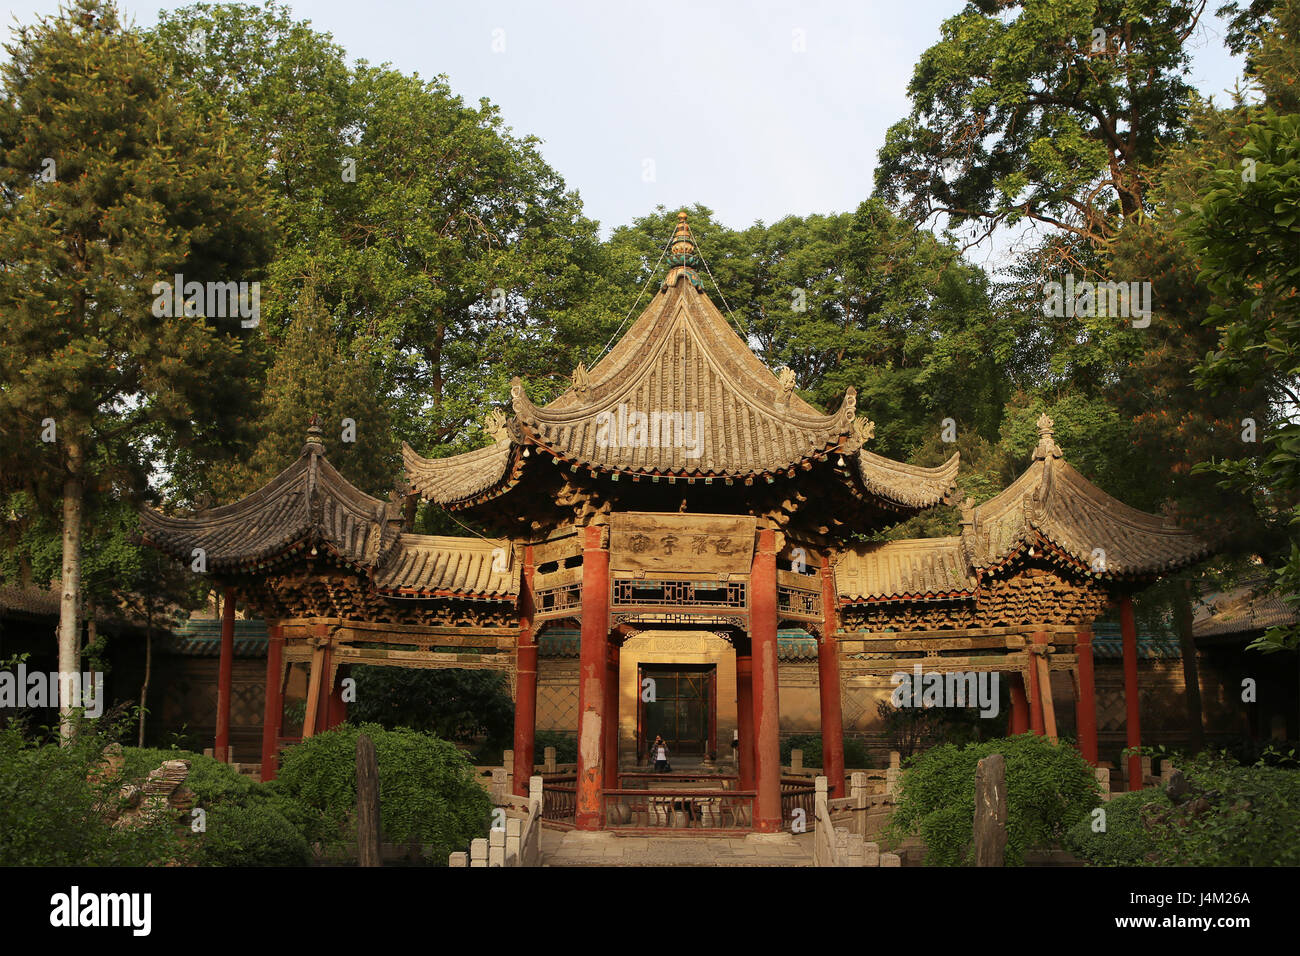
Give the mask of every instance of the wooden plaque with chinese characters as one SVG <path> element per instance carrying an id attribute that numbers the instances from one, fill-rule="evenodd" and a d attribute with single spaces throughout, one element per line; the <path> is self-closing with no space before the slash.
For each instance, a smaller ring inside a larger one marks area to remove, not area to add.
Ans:
<path id="1" fill-rule="evenodd" d="M 617 512 L 610 515 L 610 534 L 611 570 L 646 574 L 687 573 L 696 574 L 705 573 L 724 580 L 730 575 L 749 574 L 752 562 L 757 518 L 749 516 L 658 513 Z"/>

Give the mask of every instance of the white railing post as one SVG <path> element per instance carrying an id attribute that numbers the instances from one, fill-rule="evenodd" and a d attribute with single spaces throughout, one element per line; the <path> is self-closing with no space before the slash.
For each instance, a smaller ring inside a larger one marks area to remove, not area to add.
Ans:
<path id="1" fill-rule="evenodd" d="M 511 817 L 506 820 L 505 839 L 505 866 L 512 867 L 518 867 L 524 865 L 521 857 L 522 841 L 522 821 L 516 817 Z"/>
<path id="2" fill-rule="evenodd" d="M 493 829 L 489 831 L 488 867 L 503 867 L 505 863 L 505 849 L 506 831 L 502 829 Z"/>
<path id="3" fill-rule="evenodd" d="M 852 833 L 861 836 L 865 836 L 867 829 L 867 776 L 865 772 L 857 771 L 851 774 L 850 783 L 850 794 L 853 802 L 852 819 Z"/>
<path id="4" fill-rule="evenodd" d="M 479 867 L 487 867 L 488 863 L 488 840 L 485 838 L 477 838 L 471 841 L 470 858 L 469 866 L 472 868 Z"/>

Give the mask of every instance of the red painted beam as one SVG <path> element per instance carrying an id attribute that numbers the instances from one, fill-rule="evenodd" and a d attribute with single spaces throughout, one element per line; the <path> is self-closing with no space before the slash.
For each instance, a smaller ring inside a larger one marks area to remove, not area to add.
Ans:
<path id="1" fill-rule="evenodd" d="M 782 825 L 780 794 L 779 701 L 777 644 L 777 594 L 775 530 L 765 529 L 758 533 L 758 544 L 753 560 L 750 587 L 750 624 L 753 659 L 753 696 L 754 700 L 756 800 L 755 828 L 760 832 L 778 832 Z"/>
<path id="2" fill-rule="evenodd" d="M 1133 614 L 1131 597 L 1125 596 L 1120 603 L 1120 616 L 1123 656 L 1126 711 L 1126 743 L 1128 748 L 1134 751 L 1128 761 L 1129 791 L 1142 789 L 1141 757 L 1137 750 L 1140 746 L 1140 716 L 1138 682 L 1136 631 Z"/>
<path id="3" fill-rule="evenodd" d="M 264 782 L 275 779 L 278 762 L 278 741 L 283 708 L 281 674 L 284 646 L 283 629 L 281 625 L 273 625 L 270 629 L 268 649 L 262 753 L 261 778 Z"/>
<path id="4" fill-rule="evenodd" d="M 235 623 L 235 589 L 227 585 L 223 590 L 223 606 L 220 649 L 216 730 L 215 739 L 215 755 L 218 762 L 227 762 L 230 739 L 230 723 L 233 674 L 233 643 Z"/>
<path id="5" fill-rule="evenodd" d="M 832 567 L 827 562 L 821 569 L 823 615 L 823 635 L 818 647 L 818 671 L 821 731 L 823 751 L 823 771 L 829 782 L 832 799 L 844 798 L 845 794 L 845 762 L 843 732 L 842 699 L 838 654 L 836 601 L 837 593 Z"/>
<path id="6" fill-rule="evenodd" d="M 1076 720 L 1079 749 L 1083 758 L 1095 767 L 1098 762 L 1098 743 L 1095 683 L 1092 644 L 1093 633 L 1090 624 L 1078 628 L 1076 635 L 1076 652 L 1078 664 L 1079 691 L 1076 703 Z"/>
<path id="7" fill-rule="evenodd" d="M 601 812 L 604 750 L 603 717 L 607 671 L 607 647 L 609 626 L 609 553 L 602 545 L 602 527 L 589 525 L 585 530 L 581 604 L 582 614 L 580 643 L 578 756 L 575 823 L 577 829 L 588 830 L 600 829 L 603 821 Z"/>

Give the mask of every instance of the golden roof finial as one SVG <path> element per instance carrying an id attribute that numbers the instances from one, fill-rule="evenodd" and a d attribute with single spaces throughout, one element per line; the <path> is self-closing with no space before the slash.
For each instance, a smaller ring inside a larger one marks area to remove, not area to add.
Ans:
<path id="1" fill-rule="evenodd" d="M 684 276 L 698 289 L 702 291 L 702 286 L 696 272 L 701 263 L 688 221 L 687 213 L 683 210 L 678 213 L 676 226 L 668 250 L 667 263 L 669 271 L 661 288 L 666 288 L 674 283 L 678 276 Z"/>

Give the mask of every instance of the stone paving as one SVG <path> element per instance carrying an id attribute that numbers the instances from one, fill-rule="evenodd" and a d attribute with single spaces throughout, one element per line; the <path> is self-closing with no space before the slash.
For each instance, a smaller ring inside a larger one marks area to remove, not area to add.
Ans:
<path id="1" fill-rule="evenodd" d="M 813 866 L 813 834 L 748 835 L 741 837 L 687 837 L 625 836 L 610 832 L 559 831 L 544 827 L 541 836 L 542 864 L 549 866 Z"/>

